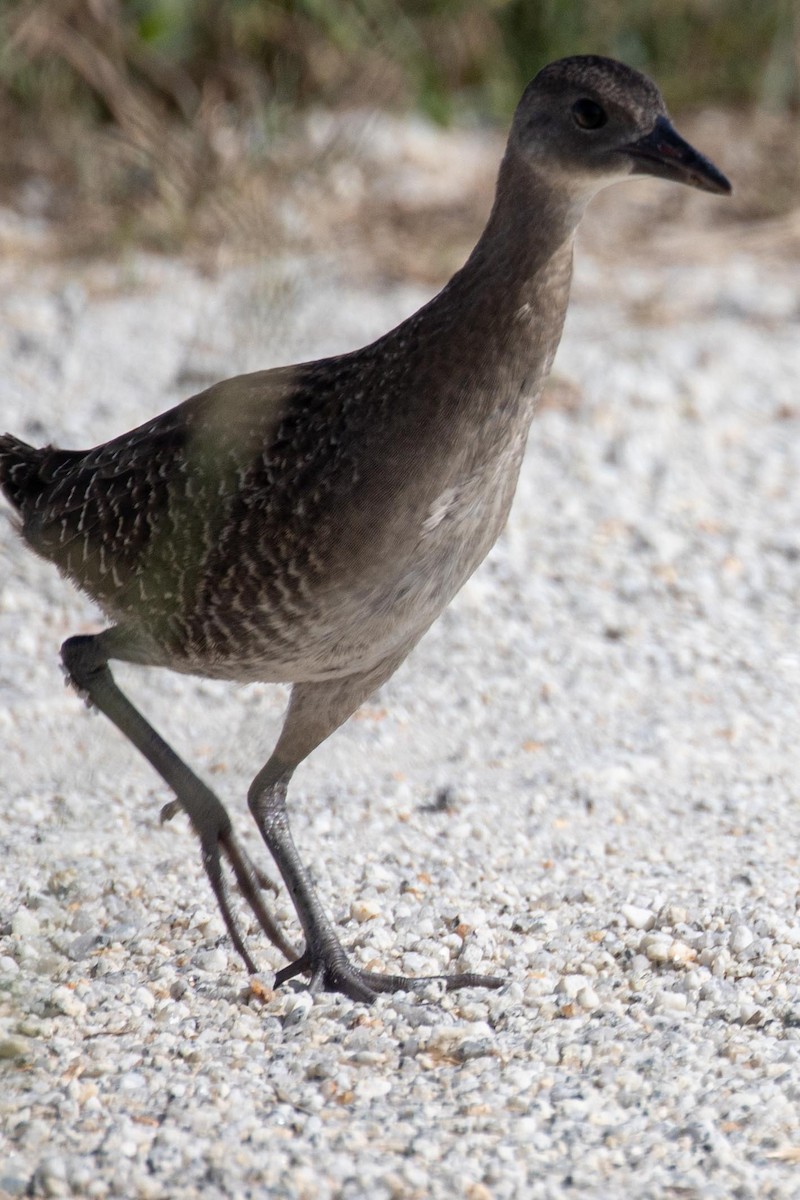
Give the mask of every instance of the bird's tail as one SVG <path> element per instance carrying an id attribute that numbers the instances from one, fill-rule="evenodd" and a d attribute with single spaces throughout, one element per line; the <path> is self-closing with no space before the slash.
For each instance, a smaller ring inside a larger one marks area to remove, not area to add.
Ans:
<path id="1" fill-rule="evenodd" d="M 51 446 L 36 448 L 9 433 L 0 435 L 0 488 L 15 509 L 22 514 L 50 485 L 58 468 L 81 456 L 80 452 L 56 450 Z"/>
<path id="2" fill-rule="evenodd" d="M 2 434 L 0 438 L 0 488 L 10 502 L 18 511 L 22 510 L 27 499 L 36 488 L 36 480 L 42 457 L 42 451 L 38 450 L 11 434 Z"/>

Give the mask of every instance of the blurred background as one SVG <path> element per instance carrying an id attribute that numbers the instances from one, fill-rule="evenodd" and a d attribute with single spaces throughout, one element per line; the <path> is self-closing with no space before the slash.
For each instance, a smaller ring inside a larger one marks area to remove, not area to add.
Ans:
<path id="1" fill-rule="evenodd" d="M 784 0 L 391 0 L 0 0 L 0 109 L 5 143 L 0 162 L 0 205 L 23 220 L 46 222 L 59 233 L 47 252 L 78 254 L 114 253 L 129 246 L 171 252 L 192 248 L 208 253 L 319 247 L 357 226 L 369 260 L 390 276 L 410 273 L 434 281 L 448 274 L 472 242 L 485 215 L 505 126 L 526 81 L 547 61 L 571 53 L 596 52 L 614 55 L 654 76 L 682 124 L 737 182 L 735 203 L 712 211 L 716 222 L 780 223 L 782 240 L 796 236 L 800 150 L 796 124 L 800 102 L 800 2 Z M 695 198 L 671 195 L 660 202 L 682 217 Z M 382 186 L 406 164 L 406 188 Z"/>

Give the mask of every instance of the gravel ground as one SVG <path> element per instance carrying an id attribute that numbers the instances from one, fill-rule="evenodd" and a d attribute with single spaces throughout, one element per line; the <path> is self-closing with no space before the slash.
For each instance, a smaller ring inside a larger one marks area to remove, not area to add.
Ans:
<path id="1" fill-rule="evenodd" d="M 493 554 L 395 678 L 298 772 L 292 798 L 296 838 L 357 961 L 412 973 L 468 968 L 506 976 L 500 993 L 382 997 L 370 1010 L 340 997 L 270 989 L 278 956 L 253 934 L 251 947 L 264 970 L 251 984 L 227 943 L 184 818 L 159 825 L 165 789 L 114 730 L 63 687 L 56 652 L 65 635 L 97 627 L 97 614 L 44 564 L 28 555 L 0 516 L 0 734 L 3 855 L 0 894 L 1 1195 L 120 1197 L 452 1198 L 786 1198 L 800 1195 L 800 923 L 798 900 L 800 461 L 800 287 L 795 267 L 735 257 L 692 267 L 597 263 L 583 250 L 555 386 L 535 425 L 510 525 Z M 354 346 L 388 327 L 425 297 L 414 289 L 353 288 L 328 263 L 273 263 L 213 280 L 180 263 L 134 258 L 124 265 L 4 267 L 0 296 L 1 424 L 33 440 L 92 445 L 172 404 L 216 375 Z M 119 667 L 118 678 L 179 749 L 216 784 L 254 856 L 264 859 L 243 796 L 278 731 L 286 691 L 260 685 L 242 689 Z M 282 896 L 276 912 L 291 925 L 291 908 Z"/>

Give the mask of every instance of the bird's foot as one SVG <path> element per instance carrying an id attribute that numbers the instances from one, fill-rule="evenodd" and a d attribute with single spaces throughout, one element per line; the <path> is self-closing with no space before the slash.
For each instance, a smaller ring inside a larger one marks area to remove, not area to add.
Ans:
<path id="1" fill-rule="evenodd" d="M 275 984 L 276 988 L 299 974 L 310 973 L 309 991 L 315 994 L 323 991 L 340 993 L 356 1001 L 370 1004 L 382 993 L 388 993 L 420 991 L 433 982 L 443 982 L 447 991 L 470 987 L 497 989 L 506 982 L 501 978 L 470 973 L 426 976 L 416 978 L 376 973 L 354 966 L 340 944 L 336 941 L 333 945 L 326 944 L 313 954 L 307 950 L 296 960 L 276 974 Z"/>

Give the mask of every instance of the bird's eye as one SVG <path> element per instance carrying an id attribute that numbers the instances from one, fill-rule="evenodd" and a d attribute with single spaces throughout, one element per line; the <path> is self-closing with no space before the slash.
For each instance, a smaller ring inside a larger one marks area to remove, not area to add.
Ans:
<path id="1" fill-rule="evenodd" d="M 602 106 L 589 98 L 583 98 L 576 101 L 571 108 L 573 119 L 580 129 L 595 130 L 605 125 L 608 120 L 608 114 Z"/>

